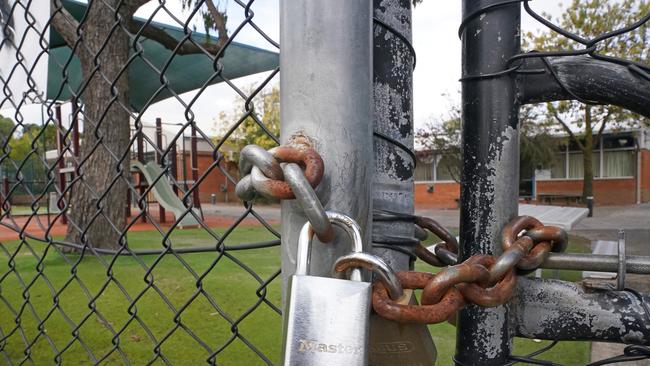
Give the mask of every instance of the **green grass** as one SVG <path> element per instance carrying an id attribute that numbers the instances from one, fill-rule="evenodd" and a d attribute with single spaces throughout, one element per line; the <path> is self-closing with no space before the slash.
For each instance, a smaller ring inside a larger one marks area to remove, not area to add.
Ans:
<path id="1" fill-rule="evenodd" d="M 17 206 L 12 205 L 9 213 L 13 216 L 27 216 L 32 215 L 35 211 L 30 207 L 32 206 L 16 205 Z M 48 213 L 47 207 L 43 205 L 37 209 L 39 215 L 44 215 Z M 58 213 L 58 210 L 50 210 L 49 213 L 54 214 Z M 3 209 L 2 211 L 3 215 L 5 212 Z"/>
<path id="2" fill-rule="evenodd" d="M 256 291 L 261 284 L 237 263 L 250 267 L 265 281 L 279 268 L 279 248 L 228 252 L 230 256 L 220 256 L 216 253 L 185 254 L 178 258 L 167 254 L 161 259 L 155 256 L 141 257 L 142 263 L 132 257 L 120 257 L 111 266 L 110 257 L 97 258 L 87 255 L 81 258 L 78 254 L 62 256 L 52 248 L 46 253 L 44 243 L 29 241 L 41 263 L 27 247 L 27 243 L 13 242 L 0 243 L 0 328 L 6 335 L 16 326 L 15 317 L 7 306 L 22 312 L 21 325 L 27 339 L 34 342 L 31 348 L 31 358 L 37 366 L 54 364 L 54 351 L 44 335 L 37 337 L 39 324 L 33 313 L 43 322 L 40 327 L 58 350 L 63 351 L 62 360 L 67 365 L 88 364 L 91 360 L 82 346 L 72 335 L 74 330 L 98 359 L 113 350 L 111 327 L 115 331 L 125 328 L 119 337 L 120 347 L 133 364 L 144 364 L 155 358 L 153 351 L 154 343 L 138 321 L 145 323 L 157 341 L 166 338 L 160 350 L 170 363 L 181 365 L 204 364 L 210 353 L 182 329 L 175 326 L 173 309 L 184 309 L 180 317 L 181 323 L 215 350 L 231 342 L 217 357 L 216 362 L 223 365 L 263 365 L 262 360 L 244 344 L 250 342 L 275 363 L 279 361 L 281 342 L 281 317 L 264 303 L 250 314 L 245 316 L 247 310 L 259 301 Z M 585 364 L 588 360 L 589 345 L 585 342 L 563 342 L 540 357 L 565 364 Z M 445 323 L 429 326 L 439 352 L 437 365 L 450 365 L 455 343 L 455 327 Z M 216 240 L 201 230 L 177 230 L 170 238 L 171 244 L 175 247 L 214 245 Z M 228 236 L 226 245 L 274 239 L 264 228 L 240 227 Z M 127 238 L 132 248 L 159 248 L 162 237 L 158 232 L 131 232 Z M 15 363 L 23 360 L 25 344 L 19 332 L 13 332 L 3 348 Z M 515 355 L 527 354 L 547 344 L 524 339 L 515 339 Z M 268 286 L 266 299 L 279 306 L 281 297 L 279 278 Z M 232 326 L 219 313 L 226 314 L 233 321 L 238 319 L 237 332 L 246 339 L 233 338 Z M 122 365 L 121 356 L 113 351 L 103 364 Z M 138 318 L 130 321 L 129 304 L 137 298 L 134 308 Z M 219 305 L 217 310 L 197 287 L 197 283 Z M 576 278 L 575 274 L 561 272 L 561 278 Z M 578 246 L 570 250 L 585 251 L 584 245 L 576 240 Z M 59 308 L 64 311 L 68 321 L 55 306 L 53 298 L 57 298 Z M 418 270 L 432 270 L 430 266 L 417 264 Z M 94 313 L 87 306 L 91 302 L 101 317 Z M 107 281 L 108 265 L 114 281 Z M 169 303 L 162 300 L 158 293 L 163 293 Z M 30 287 L 25 292 L 21 281 Z M 77 330 L 69 322 L 81 325 Z M 194 271 L 187 270 L 183 263 L 189 265 Z M 76 280 L 82 280 L 86 290 Z M 5 362 L 0 353 L 0 365 Z M 155 287 L 147 285 L 152 279 Z M 25 296 L 30 305 L 25 307 Z M 145 267 L 153 268 L 149 274 Z M 159 360 L 154 364 L 164 364 Z"/>

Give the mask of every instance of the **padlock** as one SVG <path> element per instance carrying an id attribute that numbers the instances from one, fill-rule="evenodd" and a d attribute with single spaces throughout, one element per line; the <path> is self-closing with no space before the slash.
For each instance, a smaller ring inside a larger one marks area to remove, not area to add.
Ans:
<path id="1" fill-rule="evenodd" d="M 289 283 L 286 311 L 283 334 L 283 365 L 318 366 L 347 365 L 367 365 L 367 349 L 369 325 L 369 317 L 371 306 L 371 283 L 361 281 L 361 271 L 357 268 L 350 270 L 350 280 L 312 276 L 309 275 L 309 267 L 313 232 L 308 222 L 303 227 L 300 233 L 298 245 L 296 270 Z M 352 240 L 352 252 L 362 252 L 362 240 L 359 226 L 354 220 L 342 214 L 327 212 L 327 216 L 333 225 L 343 228 Z"/>
<path id="2" fill-rule="evenodd" d="M 434 366 L 437 358 L 437 350 L 426 324 L 408 323 L 404 324 L 383 318 L 373 311 L 370 318 L 369 366 L 387 366 L 391 365 L 410 366 Z M 398 303 L 418 305 L 412 290 L 406 289 L 405 296 Z"/>
<path id="3" fill-rule="evenodd" d="M 434 366 L 437 358 L 437 350 L 426 325 L 413 323 L 403 324 L 386 319 L 380 316 L 373 311 L 370 317 L 369 352 L 369 366 L 387 366 L 391 365 L 410 366 Z M 341 257 L 335 263 L 335 270 L 342 271 L 351 267 L 363 267 L 373 272 L 377 280 L 382 282 L 388 291 L 389 295 L 396 303 L 409 304 L 417 304 L 413 291 L 409 289 L 404 290 L 390 267 L 378 257 L 365 253 L 354 253 Z"/>

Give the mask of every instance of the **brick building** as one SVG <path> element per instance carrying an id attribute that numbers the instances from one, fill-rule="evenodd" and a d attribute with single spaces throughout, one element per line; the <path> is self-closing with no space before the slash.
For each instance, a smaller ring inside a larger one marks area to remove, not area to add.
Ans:
<path id="1" fill-rule="evenodd" d="M 594 200 L 597 205 L 632 204 L 650 201 L 650 129 L 639 129 L 604 133 L 600 141 L 595 143 L 593 160 L 594 182 Z M 577 201 L 582 193 L 583 173 L 582 153 L 574 143 L 568 142 L 566 137 L 558 136 L 560 142 L 556 158 L 550 166 L 539 166 L 532 177 L 520 177 L 520 194 L 523 198 L 542 203 L 571 204 Z M 419 159 L 415 174 L 415 205 L 444 208 L 457 208 L 460 194 L 460 186 L 454 173 L 457 169 L 449 168 L 454 160 L 431 152 L 418 152 Z"/>
<path id="2" fill-rule="evenodd" d="M 230 202 L 237 201 L 234 184 L 226 176 L 230 175 L 234 180 L 238 179 L 237 166 L 233 161 L 234 153 L 229 146 L 223 145 L 218 150 L 223 157 L 217 162 L 211 143 L 199 134 L 192 138 L 191 128 L 186 128 L 185 133 L 176 139 L 175 148 L 176 171 L 171 173 L 178 185 L 184 189 L 191 188 L 197 181 L 200 202 L 207 203 L 214 201 L 219 202 Z M 147 138 L 143 142 L 144 152 L 144 161 L 151 161 L 156 159 L 154 149 L 150 142 L 157 142 L 156 125 L 149 123 L 143 122 L 143 130 Z M 176 128 L 168 126 L 176 124 L 162 123 L 162 133 L 160 138 L 163 148 L 167 149 L 168 145 L 177 136 Z M 192 148 L 193 139 L 196 139 L 196 167 L 193 163 Z M 165 166 L 170 165 L 169 159 L 173 159 L 174 154 L 170 153 L 166 157 Z M 134 150 L 134 157 L 137 155 Z"/>

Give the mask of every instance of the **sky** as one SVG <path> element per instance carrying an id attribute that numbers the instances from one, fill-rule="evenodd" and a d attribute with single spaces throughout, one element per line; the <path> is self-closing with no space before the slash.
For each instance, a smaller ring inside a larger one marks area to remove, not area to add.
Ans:
<path id="1" fill-rule="evenodd" d="M 461 19 L 461 1 L 446 1 L 426 0 L 413 9 L 413 43 L 417 56 L 417 64 L 414 74 L 414 122 L 416 129 L 423 126 L 427 121 L 434 121 L 446 116 L 451 105 L 459 102 L 461 45 L 456 32 Z M 210 135 L 216 133 L 219 129 L 217 115 L 223 111 L 227 113 L 232 112 L 238 95 L 224 82 L 207 88 L 192 106 L 199 127 Z M 274 40 L 279 41 L 279 0 L 258 0 L 253 3 L 254 22 Z M 178 25 L 177 17 L 184 21 L 189 13 L 181 8 L 180 1 L 168 1 L 164 1 L 166 9 L 160 8 L 159 1 L 152 1 L 140 9 L 135 16 L 148 17 L 154 14 L 154 20 L 159 22 Z M 143 115 L 144 122 L 153 122 L 156 117 L 161 117 L 167 122 L 172 123 L 185 122 L 184 110 L 178 102 L 172 98 L 152 105 Z M 234 41 L 270 50 L 277 51 L 275 47 L 258 34 L 252 27 L 246 26 L 234 37 Z M 220 0 L 221 7 L 227 7 L 229 31 L 231 34 L 245 17 L 244 9 L 233 0 Z M 556 17 L 561 13 L 560 3 L 568 4 L 570 0 L 545 0 L 530 3 L 537 12 L 546 12 Z M 263 73 L 233 80 L 235 84 L 240 87 L 258 84 L 267 77 L 269 73 Z M 522 30 L 527 31 L 539 29 L 541 25 L 522 11 Z M 40 118 L 40 107 L 24 108 L 25 114 L 30 118 Z M 198 32 L 205 30 L 198 16 L 193 22 Z M 182 95 L 185 102 L 195 98 L 196 92 L 189 92 Z M 269 87 L 279 84 L 279 75 L 275 76 Z M 0 111 L 7 116 L 8 111 Z"/>
<path id="2" fill-rule="evenodd" d="M 460 1 L 446 1 L 426 0 L 413 8 L 413 43 L 417 56 L 417 64 L 414 74 L 414 123 L 416 128 L 422 127 L 427 121 L 434 121 L 446 116 L 451 105 L 459 102 L 461 63 L 461 45 L 457 32 L 461 19 L 461 10 Z M 199 99 L 194 109 L 203 128 L 215 129 L 215 117 L 219 111 L 230 112 L 236 96 L 227 85 L 211 86 Z M 278 0 L 259 0 L 254 3 L 255 21 L 265 32 L 275 40 L 279 40 Z M 145 120 L 154 120 L 156 116 L 184 120 L 182 112 L 175 101 L 159 102 L 144 115 Z M 249 27 L 235 37 L 235 41 L 273 50 L 267 42 Z M 561 12 L 560 3 L 569 4 L 568 0 L 553 1 L 546 0 L 530 3 L 534 10 L 540 13 L 545 11 L 556 18 Z M 228 8 L 228 23 L 234 25 L 240 23 L 243 18 L 243 10 L 232 1 Z M 540 28 L 538 22 L 531 18 L 522 10 L 522 31 L 532 31 Z M 235 81 L 239 85 L 258 83 L 266 77 L 266 74 L 242 78 Z M 139 15 L 150 14 L 155 7 L 154 2 L 142 8 Z M 184 97 L 193 97 L 195 93 L 187 93 Z M 274 81 L 276 86 L 279 82 L 279 74 Z M 168 22 L 164 18 L 160 15 L 160 21 Z M 202 30 L 202 24 L 197 29 Z"/>

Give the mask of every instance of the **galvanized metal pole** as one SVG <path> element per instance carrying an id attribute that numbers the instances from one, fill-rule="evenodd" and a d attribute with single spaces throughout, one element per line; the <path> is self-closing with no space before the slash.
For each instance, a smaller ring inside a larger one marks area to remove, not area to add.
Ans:
<path id="1" fill-rule="evenodd" d="M 463 159 L 461 183 L 460 261 L 476 253 L 500 254 L 499 236 L 502 226 L 517 214 L 519 140 L 518 135 L 518 108 L 514 79 L 510 73 L 484 76 L 505 70 L 507 60 L 520 51 L 520 3 L 505 4 L 500 0 L 463 0 L 464 28 L 462 32 L 462 73 Z M 494 308 L 482 308 L 471 304 L 459 313 L 457 336 L 456 359 L 462 365 L 504 365 L 510 353 L 512 335 L 508 327 L 508 304 Z"/>
<path id="2" fill-rule="evenodd" d="M 371 0 L 281 0 L 280 39 L 283 48 L 280 56 L 281 78 L 281 140 L 283 144 L 309 144 L 319 152 L 325 162 L 325 175 L 316 192 L 326 209 L 349 215 L 361 225 L 365 250 L 369 250 L 371 229 L 371 202 L 370 189 L 373 173 L 372 128 L 372 65 Z M 282 267 L 283 285 L 294 272 L 299 230 L 306 220 L 298 204 L 293 201 L 282 201 Z M 321 245 L 314 240 L 312 251 L 310 273 L 319 276 L 329 276 L 333 262 L 339 256 L 350 251 L 350 244 L 337 235 L 333 244 Z"/>

